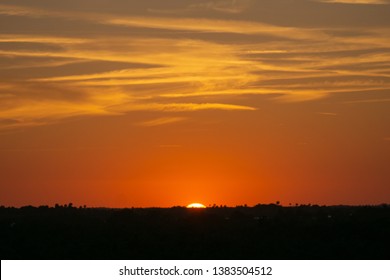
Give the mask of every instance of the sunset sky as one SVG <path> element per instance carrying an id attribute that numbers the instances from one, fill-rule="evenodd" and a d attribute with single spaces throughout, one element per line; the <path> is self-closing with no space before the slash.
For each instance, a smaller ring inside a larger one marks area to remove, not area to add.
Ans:
<path id="1" fill-rule="evenodd" d="M 115 207 L 167 207 L 193 203 L 233 205 L 280 202 L 284 205 L 299 203 L 326 204 L 369 204 L 390 203 L 390 0 L 131 0 L 86 0 L 68 1 L 46 0 L 1 0 L 0 5 L 0 205 L 12 206 L 72 203 L 76 205 Z"/>

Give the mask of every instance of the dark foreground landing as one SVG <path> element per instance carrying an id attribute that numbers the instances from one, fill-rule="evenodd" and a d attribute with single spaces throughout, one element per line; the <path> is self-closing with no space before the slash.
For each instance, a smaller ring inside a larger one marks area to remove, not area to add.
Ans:
<path id="1" fill-rule="evenodd" d="M 50 208 L 46 207 L 0 208 L 0 259 L 390 259 L 390 206 L 364 207 L 350 207 L 346 206 L 332 207 L 307 206 L 283 207 L 272 204 L 251 207 L 192 209 L 177 207 L 172 208 L 126 209 L 106 209 L 63 207 Z"/>

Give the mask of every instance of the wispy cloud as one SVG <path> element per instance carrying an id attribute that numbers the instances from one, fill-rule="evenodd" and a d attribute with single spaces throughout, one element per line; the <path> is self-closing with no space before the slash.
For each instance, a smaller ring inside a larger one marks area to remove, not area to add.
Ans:
<path id="1" fill-rule="evenodd" d="M 366 4 L 377 5 L 390 4 L 390 1 L 386 0 L 317 0 L 318 2 L 333 3 L 353 4 Z"/>
<path id="2" fill-rule="evenodd" d="M 236 14 L 234 13 L 240 13 L 246 10 L 250 5 L 252 1 L 253 0 L 225 0 L 221 1 L 215 1 L 203 2 L 189 5 L 189 9 L 194 10 L 211 10 L 219 12 Z"/>
<path id="3" fill-rule="evenodd" d="M 325 92 L 323 92 L 316 90 L 308 90 L 304 91 L 303 89 L 302 91 L 296 90 L 298 91 L 293 91 L 289 94 L 284 94 L 276 97 L 273 99 L 278 100 L 284 102 L 297 102 L 310 101 L 320 99 L 328 95 L 328 93 L 324 91 Z"/>
<path id="4" fill-rule="evenodd" d="M 317 114 L 325 116 L 330 116 L 334 117 L 338 115 L 337 113 L 329 112 L 317 112 Z"/>
<path id="5" fill-rule="evenodd" d="M 351 104 L 368 103 L 385 103 L 390 102 L 390 98 L 382 98 L 378 99 L 363 99 L 350 101 L 344 102 L 347 103 Z"/>
<path id="6" fill-rule="evenodd" d="M 242 106 L 237 96 L 246 98 L 245 105 L 255 95 L 270 95 L 272 100 L 283 102 L 298 102 L 318 100 L 334 94 L 390 89 L 390 28 L 385 26 L 380 28 L 356 27 L 306 27 L 284 26 L 252 20 L 239 20 L 237 16 L 220 14 L 216 17 L 198 18 L 173 14 L 156 17 L 146 13 L 134 15 L 83 12 L 4 5 L 0 5 L 0 14 L 8 18 L 17 17 L 21 20 L 43 23 L 61 21 L 58 25 L 58 34 L 34 31 L 29 34 L 12 33 L 12 28 L 0 36 L 0 127 L 12 127 L 50 123 L 67 117 L 122 114 L 131 111 L 157 111 L 163 115 L 143 126 L 163 125 L 180 120 L 164 116 L 163 112 L 194 112 L 202 110 L 217 110 L 244 111 L 255 110 L 256 106 Z M 217 11 L 224 13 L 239 13 L 250 3 L 246 1 L 211 1 L 193 4 L 188 8 Z M 70 32 L 61 32 L 61 25 L 74 21 L 86 30 L 77 36 L 69 36 Z M 105 67 L 90 67 L 87 72 L 81 63 L 99 63 Z M 387 102 L 383 99 L 376 102 Z M 364 1 L 374 3 L 379 1 Z"/>
<path id="7" fill-rule="evenodd" d="M 326 34 L 320 30 L 314 30 L 307 28 L 299 28 L 278 26 L 269 24 L 249 21 L 225 20 L 210 19 L 188 18 L 171 18 L 165 17 L 161 18 L 157 17 L 126 17 L 120 18 L 101 18 L 100 23 L 104 24 L 133 27 L 142 27 L 160 29 L 183 31 L 221 33 L 246 34 L 248 35 L 263 34 L 276 37 L 287 38 L 298 40 L 308 39 L 313 37 L 320 38 L 330 38 Z"/>
<path id="8" fill-rule="evenodd" d="M 247 10 L 250 6 L 253 0 L 220 0 L 218 1 L 211 1 L 192 3 L 185 7 L 172 9 L 174 8 L 163 9 L 161 8 L 157 9 L 149 8 L 148 11 L 152 13 L 161 14 L 177 14 L 196 13 L 213 12 L 231 14 L 239 14 Z"/>
<path id="9" fill-rule="evenodd" d="M 166 125 L 179 122 L 186 120 L 186 118 L 180 117 L 162 117 L 164 118 L 159 118 L 138 123 L 138 125 L 143 126 L 150 127 L 157 126 Z"/>
<path id="10" fill-rule="evenodd" d="M 13 5 L 8 5 L 0 4 L 0 15 L 17 16 L 30 16 L 32 17 L 47 16 L 53 13 L 51 13 L 43 10 L 30 7 L 26 7 Z"/>
<path id="11" fill-rule="evenodd" d="M 249 106 L 237 105 L 233 104 L 213 103 L 149 103 L 139 104 L 129 103 L 110 107 L 110 111 L 115 112 L 143 111 L 154 111 L 177 112 L 187 112 L 205 110 L 216 110 L 239 111 L 253 111 L 257 109 Z"/>
<path id="12" fill-rule="evenodd" d="M 195 32 L 213 32 L 226 33 L 249 34 L 267 34 L 271 36 L 282 37 L 294 39 L 303 39 L 324 36 L 329 37 L 320 30 L 315 30 L 308 28 L 302 28 L 286 27 L 263 23 L 252 21 L 215 19 L 193 18 L 161 17 L 139 16 L 131 16 L 127 17 L 105 14 L 68 12 L 66 11 L 58 11 L 6 5 L 0 5 L 0 14 L 33 17 L 50 17 L 98 23 L 104 25 L 112 25 L 147 28 Z"/>
<path id="13" fill-rule="evenodd" d="M 39 43 L 60 44 L 83 44 L 88 43 L 91 41 L 89 40 L 84 38 L 62 37 L 39 36 L 23 35 L 17 34 L 9 35 L 5 34 L 1 34 L 0 37 L 0 42 L 17 43 Z"/>

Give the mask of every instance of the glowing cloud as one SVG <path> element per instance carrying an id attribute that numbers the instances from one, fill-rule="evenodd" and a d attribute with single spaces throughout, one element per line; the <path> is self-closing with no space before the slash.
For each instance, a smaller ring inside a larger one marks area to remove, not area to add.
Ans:
<path id="1" fill-rule="evenodd" d="M 181 122 L 187 119 L 186 118 L 178 117 L 163 117 L 165 118 L 160 118 L 147 121 L 138 124 L 141 126 L 144 126 L 149 127 L 165 125 L 180 122 Z"/>
<path id="2" fill-rule="evenodd" d="M 252 1 L 253 0 L 227 0 L 221 1 L 215 1 L 203 2 L 189 5 L 189 9 L 194 10 L 213 10 L 219 12 L 236 14 L 234 13 L 240 13 L 246 10 Z"/>
<path id="3" fill-rule="evenodd" d="M 335 3 L 352 4 L 370 4 L 375 5 L 390 4 L 390 1 L 386 0 L 317 0 L 320 2 L 331 3 Z"/>
<path id="4" fill-rule="evenodd" d="M 177 112 L 181 112 L 205 110 L 217 110 L 240 111 L 252 111 L 257 109 L 249 106 L 236 105 L 232 104 L 210 103 L 158 103 L 134 104 L 130 103 L 126 104 L 110 107 L 110 111 L 115 112 L 141 111 L 158 111 Z"/>
<path id="5" fill-rule="evenodd" d="M 67 117 L 124 114 L 131 111 L 186 112 L 205 110 L 255 111 L 258 105 L 249 105 L 254 95 L 271 95 L 270 100 L 282 102 L 298 102 L 316 100 L 335 94 L 354 91 L 385 90 L 390 88 L 390 75 L 388 68 L 390 41 L 390 28 L 385 26 L 380 28 L 358 27 L 322 27 L 283 25 L 246 18 L 231 20 L 229 15 L 213 17 L 214 13 L 207 17 L 196 18 L 196 12 L 178 17 L 175 12 L 161 18 L 152 16 L 148 13 L 124 16 L 123 13 L 87 12 L 1 4 L 0 16 L 35 22 L 59 21 L 56 34 L 32 31 L 25 35 L 10 28 L 7 34 L 0 34 L 0 60 L 3 80 L 0 84 L 0 128 L 4 127 L 51 123 Z M 251 1 L 207 1 L 188 5 L 188 10 L 208 10 L 226 13 L 244 13 L 246 7 L 256 3 Z M 61 26 L 75 21 L 86 30 L 77 36 L 66 36 L 67 32 L 61 30 Z M 180 119 L 158 116 L 152 121 L 145 121 L 142 126 L 154 126 L 176 122 Z M 357 1 L 341 0 L 336 2 L 363 4 L 385 4 L 389 1 Z M 100 67 L 86 67 L 89 62 Z M 134 35 L 125 37 L 123 30 Z M 247 98 L 243 104 L 238 97 Z M 138 28 L 142 28 L 142 33 L 137 32 Z"/>

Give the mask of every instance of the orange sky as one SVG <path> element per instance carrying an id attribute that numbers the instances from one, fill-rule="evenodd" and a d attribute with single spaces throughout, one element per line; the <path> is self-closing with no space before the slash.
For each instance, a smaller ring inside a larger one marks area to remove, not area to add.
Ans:
<path id="1" fill-rule="evenodd" d="M 390 1 L 382 0 L 289 1 L 219 0 L 215 1 L 175 0 L 118 1 L 82 0 L 72 3 L 49 0 L 36 1 L 18 0 L 3 0 L 0 5 L 0 204 L 10 206 L 72 203 L 78 205 L 117 207 L 137 207 L 186 205 L 192 202 L 230 205 L 268 203 L 280 201 L 285 205 L 298 203 L 335 204 L 369 204 L 390 203 L 390 21 Z"/>

